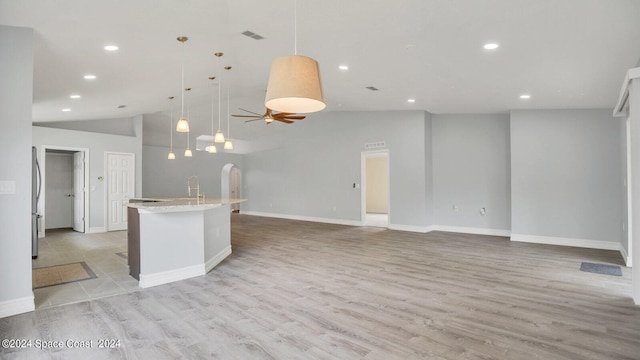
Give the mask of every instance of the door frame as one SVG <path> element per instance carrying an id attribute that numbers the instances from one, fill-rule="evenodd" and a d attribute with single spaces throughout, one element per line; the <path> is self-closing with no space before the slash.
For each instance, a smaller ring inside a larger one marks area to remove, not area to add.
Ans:
<path id="1" fill-rule="evenodd" d="M 85 233 L 87 233 L 88 225 L 88 220 L 90 216 L 88 187 L 89 181 L 90 148 L 85 148 L 51 145 L 42 145 L 38 151 L 38 156 L 41 169 L 42 185 L 40 199 L 37 208 L 43 211 L 37 213 L 42 213 L 40 231 L 37 238 L 41 238 L 45 236 L 46 220 L 45 206 L 46 190 L 46 154 L 47 150 L 56 150 L 74 152 L 84 152 L 84 179 L 85 183 L 83 192 L 84 196 L 84 212 L 83 216 Z"/>
<path id="2" fill-rule="evenodd" d="M 366 159 L 372 157 L 386 157 L 388 162 L 387 175 L 387 182 L 388 186 L 387 197 L 388 212 L 387 227 L 389 227 L 391 215 L 391 179 L 390 181 L 391 165 L 390 154 L 389 149 L 382 149 L 378 150 L 362 151 L 361 154 L 361 225 L 366 227 Z"/>
<path id="3" fill-rule="evenodd" d="M 103 219 L 104 223 L 104 231 L 109 233 L 109 184 L 110 180 L 109 171 L 109 163 L 108 159 L 109 155 L 131 155 L 133 159 L 132 163 L 134 167 L 132 172 L 133 180 L 133 194 L 132 198 L 136 196 L 136 153 L 121 152 L 109 151 L 104 151 L 104 176 L 106 180 L 105 186 L 103 187 L 104 191 L 104 215 Z"/>
<path id="4" fill-rule="evenodd" d="M 221 190 L 220 197 L 224 199 L 226 194 L 226 198 L 229 198 L 231 191 L 231 177 L 232 171 L 235 167 L 238 172 L 239 191 L 238 198 L 242 197 L 242 172 L 240 168 L 236 164 L 232 163 L 228 163 L 223 166 L 221 173 Z M 239 211 L 239 205 L 238 208 Z"/>

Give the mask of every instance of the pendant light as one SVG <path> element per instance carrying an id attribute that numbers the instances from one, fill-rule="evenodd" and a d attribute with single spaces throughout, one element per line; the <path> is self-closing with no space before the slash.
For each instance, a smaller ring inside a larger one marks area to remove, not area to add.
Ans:
<path id="1" fill-rule="evenodd" d="M 181 116 L 176 126 L 176 132 L 189 132 L 189 125 L 188 121 L 184 116 L 184 71 L 184 44 L 189 38 L 185 36 L 181 36 L 176 39 L 182 43 L 182 68 L 181 74 L 182 82 L 181 86 L 182 90 L 182 103 Z"/>
<path id="2" fill-rule="evenodd" d="M 224 144 L 224 149 L 227 150 L 233 150 L 233 145 L 230 136 L 230 109 L 229 105 L 230 101 L 230 85 L 228 85 L 227 88 L 227 110 L 228 130 L 228 136 L 225 141 Z M 227 71 L 231 69 L 231 66 L 226 66 L 225 69 Z"/>
<path id="3" fill-rule="evenodd" d="M 173 120 L 172 122 L 173 116 L 173 102 L 171 102 L 170 119 L 170 151 L 168 154 L 167 159 L 170 160 L 175 160 L 176 158 L 175 154 L 173 151 L 173 141 L 172 137 L 173 131 Z M 174 98 L 175 97 L 171 96 L 170 95 L 169 100 L 173 100 Z"/>
<path id="4" fill-rule="evenodd" d="M 214 105 L 215 91 L 212 91 L 212 102 L 211 119 L 211 123 L 212 139 L 214 136 Z M 215 144 L 213 140 L 212 140 L 210 144 L 207 146 L 205 150 L 209 153 L 217 153 L 217 149 Z M 216 79 L 214 78 L 216 77 L 210 77 L 207 79 L 212 80 Z M 213 86 L 212 84 L 212 88 L 213 90 Z"/>
<path id="5" fill-rule="evenodd" d="M 224 143 L 225 141 L 225 137 L 221 129 L 221 121 L 220 100 L 221 95 L 220 91 L 222 86 L 221 80 L 221 76 L 219 80 L 218 97 L 218 110 L 219 126 L 217 132 L 215 133 L 214 140 L 215 143 Z M 223 53 L 221 52 L 216 52 L 214 55 L 219 58 L 218 59 L 218 60 L 220 66 L 220 59 L 223 55 Z"/>
<path id="6" fill-rule="evenodd" d="M 326 106 L 321 81 L 318 62 L 309 57 L 297 55 L 297 1 L 294 1 L 294 55 L 281 57 L 273 60 L 270 72 L 265 100 L 265 106 L 270 109 L 282 112 L 293 113 L 309 113 L 323 110 Z"/>
<path id="7" fill-rule="evenodd" d="M 187 148 L 186 148 L 184 153 L 184 157 L 192 157 L 193 155 L 192 151 L 190 148 L 190 131 L 188 131 L 186 132 L 187 138 Z M 190 112 L 189 114 L 190 108 L 190 106 L 188 106 L 187 109 L 187 116 L 190 117 Z M 189 91 L 192 89 L 190 88 L 186 88 L 185 91 Z M 183 96 L 183 100 L 184 102 L 184 98 Z"/>

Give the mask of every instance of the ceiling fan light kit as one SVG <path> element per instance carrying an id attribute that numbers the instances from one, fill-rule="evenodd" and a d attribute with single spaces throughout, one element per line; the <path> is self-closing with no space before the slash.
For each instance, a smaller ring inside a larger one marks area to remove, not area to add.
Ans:
<path id="1" fill-rule="evenodd" d="M 309 113 L 323 110 L 326 106 L 322 86 L 318 62 L 313 59 L 305 56 L 295 55 L 291 56 L 286 56 L 275 59 L 272 63 L 265 100 L 265 106 L 270 109 L 282 112 L 293 113 Z"/>

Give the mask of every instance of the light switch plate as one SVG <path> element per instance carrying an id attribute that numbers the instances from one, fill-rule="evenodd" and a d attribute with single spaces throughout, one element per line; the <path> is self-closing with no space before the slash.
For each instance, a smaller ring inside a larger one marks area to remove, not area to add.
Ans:
<path id="1" fill-rule="evenodd" d="M 16 193 L 16 181 L 0 181 L 0 195 L 11 195 Z"/>

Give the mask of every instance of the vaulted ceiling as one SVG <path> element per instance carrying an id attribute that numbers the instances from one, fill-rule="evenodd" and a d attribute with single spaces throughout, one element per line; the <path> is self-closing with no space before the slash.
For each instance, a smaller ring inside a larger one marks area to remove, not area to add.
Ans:
<path id="1" fill-rule="evenodd" d="M 259 112 L 264 111 L 264 98 L 271 60 L 294 53 L 294 33 L 297 34 L 297 53 L 315 58 L 320 63 L 328 111 L 375 110 L 424 110 L 434 113 L 503 113 L 513 109 L 613 108 L 626 70 L 636 65 L 640 56 L 640 1 L 627 0 L 297 0 L 297 31 L 294 32 L 294 0 L 101 0 L 0 0 L 0 24 L 35 28 L 34 122 L 123 118 L 139 114 L 158 114 L 170 110 L 169 96 L 175 96 L 174 113 L 179 112 L 182 48 L 176 37 L 189 36 L 185 46 L 185 86 L 192 87 L 187 103 L 195 133 L 210 133 L 212 107 L 217 128 L 217 81 L 208 80 L 208 76 L 220 76 L 223 64 L 234 67 L 222 75 L 222 116 L 226 119 L 226 93 L 229 89 L 231 113 L 240 107 Z M 265 38 L 258 40 L 241 34 L 248 30 Z M 500 44 L 496 50 L 483 49 L 485 43 Z M 118 45 L 118 51 L 104 51 L 104 45 Z M 240 132 L 244 124 L 241 120 L 231 119 Z M 83 74 L 96 74 L 96 80 L 84 80 Z M 220 51 L 225 54 L 219 63 L 213 53 Z M 523 93 L 532 96 L 527 101 L 519 98 Z M 349 70 L 339 70 L 338 65 L 347 65 Z M 80 99 L 68 98 L 77 93 Z M 372 85 L 380 90 L 367 90 Z"/>

